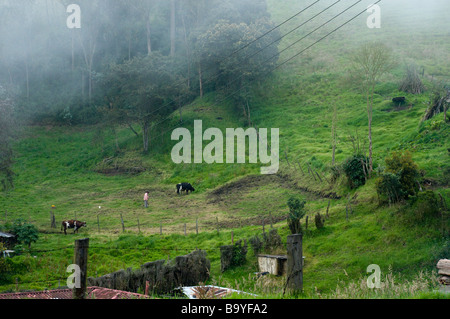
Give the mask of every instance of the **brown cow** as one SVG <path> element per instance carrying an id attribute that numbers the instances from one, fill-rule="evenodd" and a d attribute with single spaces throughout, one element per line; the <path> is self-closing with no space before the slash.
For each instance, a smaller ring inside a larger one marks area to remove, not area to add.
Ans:
<path id="1" fill-rule="evenodd" d="M 74 233 L 77 232 L 78 234 L 78 229 L 84 226 L 85 227 L 87 227 L 86 222 L 83 222 L 75 220 L 68 220 L 62 222 L 61 229 L 62 231 L 64 228 L 64 232 L 67 236 L 66 230 L 67 228 L 71 229 L 72 228 L 74 229 Z"/>

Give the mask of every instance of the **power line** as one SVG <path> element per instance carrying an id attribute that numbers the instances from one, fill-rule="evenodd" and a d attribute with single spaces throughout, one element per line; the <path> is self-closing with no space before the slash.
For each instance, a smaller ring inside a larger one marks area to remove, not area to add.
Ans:
<path id="1" fill-rule="evenodd" d="M 286 36 L 290 34 L 314 19 L 318 16 L 332 7 L 338 3 L 343 0 L 338 0 L 318 13 L 311 18 L 303 22 L 299 25 L 292 29 L 288 32 L 270 43 L 267 45 L 261 48 L 252 54 L 243 57 L 242 60 L 248 60 L 272 45 L 286 37 Z M 224 71 L 222 70 L 217 74 L 213 77 L 207 81 L 203 82 L 203 86 L 211 82 L 223 73 Z M 276 55 L 272 56 L 269 60 L 270 60 L 274 57 L 279 55 L 282 52 L 278 52 Z M 265 61 L 259 64 L 261 64 L 261 65 L 268 61 L 268 60 Z"/>
<path id="2" fill-rule="evenodd" d="M 241 51 L 249 46 L 254 43 L 258 41 L 289 21 L 296 17 L 310 8 L 322 0 L 318 0 L 306 7 L 276 26 L 255 39 L 244 45 L 238 49 L 234 51 L 229 55 L 221 60 L 216 64 L 220 64 L 229 59 L 237 53 Z M 147 116 L 154 114 L 160 110 L 170 105 L 174 102 L 180 99 L 182 97 L 179 97 L 174 100 L 168 103 L 163 104 L 162 106 L 148 113 Z M 182 85 L 185 80 L 189 80 L 195 78 L 192 76 L 185 79 L 175 84 L 175 86 Z M 215 76 L 218 77 L 222 71 Z M 205 84 L 210 82 L 206 82 L 202 82 Z M 338 0 L 336 3 L 342 1 Z M 212 67 L 208 69 L 212 70 Z M 258 53 L 262 51 L 261 49 Z M 207 69 L 204 71 L 209 71 Z M 275 42 L 271 43 L 272 44 Z"/>
<path id="3" fill-rule="evenodd" d="M 330 32 L 304 49 L 300 51 L 293 56 L 266 72 L 263 75 L 269 74 L 280 67 L 293 59 L 321 41 L 358 17 L 362 14 L 366 12 L 366 9 L 365 9 Z M 347 11 L 358 3 L 363 0 L 360 0 L 355 3 L 336 16 L 319 26 L 319 27 L 308 33 L 307 37 L 308 36 L 333 20 L 338 16 Z M 238 87 L 238 89 L 229 94 L 222 99 L 210 105 L 213 106 L 224 101 L 238 92 L 243 89 Z M 173 117 L 171 115 L 154 125 L 158 125 Z M 153 139 L 161 137 L 164 133 L 153 137 Z M 275 55 L 265 61 L 266 62 L 275 57 Z M 243 76 L 242 74 L 239 78 L 235 79 L 232 83 L 238 79 L 239 79 Z M 378 0 L 374 5 L 382 1 Z M 298 40 L 294 43 L 296 44 L 301 41 Z M 171 129 L 178 126 L 174 126 L 169 129 Z M 284 52 L 287 48 L 283 49 Z M 304 36 L 302 40 L 306 37 Z M 292 46 L 291 44 L 288 48 Z"/>

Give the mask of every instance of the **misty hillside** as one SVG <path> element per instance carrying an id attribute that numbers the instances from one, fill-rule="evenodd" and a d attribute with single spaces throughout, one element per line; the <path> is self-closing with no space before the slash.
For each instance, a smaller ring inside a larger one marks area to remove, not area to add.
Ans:
<path id="1" fill-rule="evenodd" d="M 297 222 L 303 235 L 304 277 L 303 294 L 294 298 L 433 298 L 439 287 L 435 268 L 439 259 L 449 258 L 450 150 L 448 106 L 450 102 L 450 23 L 447 16 L 450 5 L 446 0 L 420 1 L 394 0 L 378 2 L 380 28 L 368 26 L 379 18 L 366 9 L 375 1 L 291 0 L 170 0 L 77 1 L 80 15 L 70 1 L 0 1 L 0 232 L 13 232 L 21 224 L 36 228 L 36 237 L 13 248 L 20 252 L 0 267 L 0 292 L 12 291 L 17 277 L 23 290 L 53 288 L 67 279 L 66 266 L 72 262 L 74 239 L 89 237 L 91 242 L 89 272 L 94 277 L 131 267 L 135 270 L 147 262 L 186 254 L 197 248 L 205 250 L 211 263 L 210 283 L 255 293 L 265 298 L 284 298 L 285 276 L 265 276 L 260 280 L 249 279 L 259 271 L 254 241 L 274 227 L 281 237 L 279 246 L 262 248 L 262 253 L 286 255 L 286 239 Z M 247 258 L 239 265 L 222 273 L 220 247 L 230 244 L 230 237 L 248 242 Z M 358 289 L 367 278 L 367 265 L 378 264 L 387 283 L 382 290 Z M 226 132 L 232 127 L 256 135 L 232 146 L 234 163 L 227 160 Z M 60 230 L 61 221 L 69 219 L 87 220 L 88 226 L 66 236 Z M 181 139 L 173 136 L 178 132 L 191 135 L 189 153 L 176 151 Z M 189 182 L 196 190 L 188 195 L 177 195 L 176 183 Z M 274 174 L 261 174 L 271 163 L 277 168 Z M 289 204 L 297 200 L 305 204 L 295 212 Z M 244 164 L 235 160 L 244 146 Z M 144 207 L 143 196 L 149 190 L 149 208 Z M 271 160 L 262 162 L 261 148 Z M 195 142 L 201 140 L 199 161 Z M 185 159 L 177 164 L 174 155 Z M 56 228 L 50 223 L 55 216 Z"/>

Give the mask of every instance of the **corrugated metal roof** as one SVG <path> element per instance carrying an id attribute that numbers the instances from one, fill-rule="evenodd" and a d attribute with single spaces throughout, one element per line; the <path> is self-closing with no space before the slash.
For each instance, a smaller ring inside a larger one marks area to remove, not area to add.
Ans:
<path id="1" fill-rule="evenodd" d="M 52 290 L 32 292 L 26 292 L 12 293 L 0 294 L 0 299 L 72 299 L 72 289 L 55 289 L 57 290 Z M 99 287 L 87 287 L 87 295 L 86 299 L 140 299 L 149 298 L 151 297 L 141 294 Z"/>
<path id="2" fill-rule="evenodd" d="M 222 298 L 233 293 L 244 294 L 255 296 L 255 294 L 248 293 L 241 291 L 228 288 L 209 285 L 205 286 L 196 286 L 182 287 L 178 288 L 190 299 L 207 299 Z"/>
<path id="3" fill-rule="evenodd" d="M 1 232 L 0 233 L 0 237 L 4 237 L 9 238 L 15 237 L 15 235 L 7 233 Z"/>

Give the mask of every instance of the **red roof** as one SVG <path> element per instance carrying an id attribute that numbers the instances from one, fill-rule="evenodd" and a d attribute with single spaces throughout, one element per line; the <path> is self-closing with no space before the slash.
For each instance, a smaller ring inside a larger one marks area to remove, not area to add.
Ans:
<path id="1" fill-rule="evenodd" d="M 0 299 L 72 299 L 72 289 L 58 289 L 56 290 L 39 291 L 33 292 L 28 292 L 10 293 L 0 294 Z M 141 294 L 99 287 L 87 287 L 87 295 L 86 299 L 138 299 L 149 298 L 151 297 Z"/>

